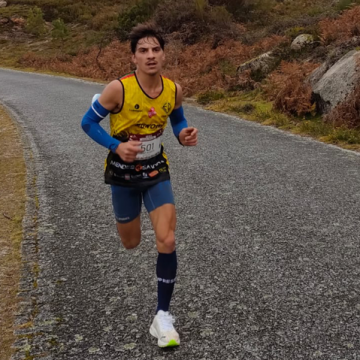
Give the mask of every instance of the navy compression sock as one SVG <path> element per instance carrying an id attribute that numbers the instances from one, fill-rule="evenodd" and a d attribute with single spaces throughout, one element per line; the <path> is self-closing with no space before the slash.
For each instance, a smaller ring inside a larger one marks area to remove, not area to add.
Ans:
<path id="1" fill-rule="evenodd" d="M 176 278 L 177 264 L 177 260 L 176 251 L 172 252 L 174 253 L 169 254 L 159 253 L 157 262 L 157 266 L 156 271 L 158 279 L 158 304 L 156 312 L 160 310 L 167 311 L 169 310 L 170 303 L 175 283 Z"/>

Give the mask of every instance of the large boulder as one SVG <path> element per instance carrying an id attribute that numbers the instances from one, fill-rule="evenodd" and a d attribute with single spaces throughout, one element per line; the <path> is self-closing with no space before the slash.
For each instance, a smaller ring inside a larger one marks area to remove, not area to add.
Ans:
<path id="1" fill-rule="evenodd" d="M 311 83 L 312 88 L 314 88 L 317 83 L 318 83 L 328 70 L 329 70 L 330 66 L 328 63 L 329 62 L 324 62 L 324 63 L 312 72 L 309 77 L 310 85 Z"/>
<path id="2" fill-rule="evenodd" d="M 313 97 L 317 104 L 318 110 L 321 112 L 326 113 L 330 111 L 340 103 L 344 101 L 347 96 L 354 90 L 355 86 L 359 84 L 360 78 L 360 51 L 353 50 L 348 53 L 338 61 L 321 76 L 326 68 L 325 65 L 317 69 L 310 77 L 310 82 L 312 85 Z"/>
<path id="3" fill-rule="evenodd" d="M 7 6 L 7 2 L 3 0 L 0 0 L 0 8 L 6 7 Z"/>
<path id="4" fill-rule="evenodd" d="M 266 73 L 270 71 L 273 63 L 274 61 L 274 57 L 272 56 L 272 52 L 267 52 L 240 65 L 237 69 L 237 73 L 240 74 L 245 71 L 250 69 L 251 71 L 255 72 L 260 71 L 264 73 Z"/>
<path id="5" fill-rule="evenodd" d="M 299 51 L 308 46 L 314 43 L 314 38 L 312 35 L 308 34 L 302 34 L 295 38 L 291 45 L 291 49 L 297 51 Z"/>

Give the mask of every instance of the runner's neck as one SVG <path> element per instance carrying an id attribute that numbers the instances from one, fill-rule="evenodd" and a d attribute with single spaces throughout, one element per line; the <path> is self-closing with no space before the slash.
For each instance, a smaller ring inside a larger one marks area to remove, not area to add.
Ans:
<path id="1" fill-rule="evenodd" d="M 153 75 L 148 75 L 136 69 L 135 73 L 139 83 L 144 92 L 153 98 L 155 98 L 159 96 L 163 89 L 163 86 L 160 73 L 157 73 Z"/>

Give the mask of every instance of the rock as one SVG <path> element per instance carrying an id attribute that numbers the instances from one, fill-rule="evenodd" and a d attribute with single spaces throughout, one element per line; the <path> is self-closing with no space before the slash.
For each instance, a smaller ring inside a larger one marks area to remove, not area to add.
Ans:
<path id="1" fill-rule="evenodd" d="M 0 18 L 0 25 L 4 25 L 9 23 L 10 21 L 10 19 L 8 18 Z"/>
<path id="2" fill-rule="evenodd" d="M 314 87 L 320 80 L 325 74 L 328 70 L 329 68 L 329 64 L 326 62 L 325 61 L 322 65 L 312 72 L 310 76 L 309 75 L 309 80 L 312 87 Z"/>
<path id="3" fill-rule="evenodd" d="M 326 113 L 330 111 L 345 99 L 354 89 L 360 80 L 360 51 L 352 50 L 344 56 L 326 71 L 320 80 L 316 81 L 319 77 L 324 68 L 315 70 L 310 76 L 311 82 L 312 83 L 313 97 L 317 104 L 318 110 L 321 112 Z"/>
<path id="4" fill-rule="evenodd" d="M 3 0 L 0 0 L 0 8 L 5 7 L 7 6 L 7 2 Z"/>
<path id="5" fill-rule="evenodd" d="M 10 20 L 11 20 L 11 21 L 14 25 L 23 26 L 26 24 L 26 20 L 24 18 L 14 15 L 16 16 L 12 16 Z"/>
<path id="6" fill-rule="evenodd" d="M 274 61 L 274 57 L 272 56 L 272 52 L 267 52 L 241 65 L 237 68 L 237 73 L 240 74 L 245 71 L 249 69 L 252 71 L 260 71 L 264 73 L 266 73 L 270 71 L 273 63 Z"/>
<path id="7" fill-rule="evenodd" d="M 301 50 L 307 46 L 313 44 L 314 42 L 314 38 L 312 35 L 308 34 L 302 34 L 295 38 L 291 45 L 291 49 L 296 51 L 300 51 Z"/>

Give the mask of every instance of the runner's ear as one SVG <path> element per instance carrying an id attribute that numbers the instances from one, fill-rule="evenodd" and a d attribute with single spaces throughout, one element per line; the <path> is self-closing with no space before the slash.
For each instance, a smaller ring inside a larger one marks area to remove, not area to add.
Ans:
<path id="1" fill-rule="evenodd" d="M 135 55 L 136 54 L 132 54 L 132 62 L 136 65 L 137 65 L 137 61 Z"/>

